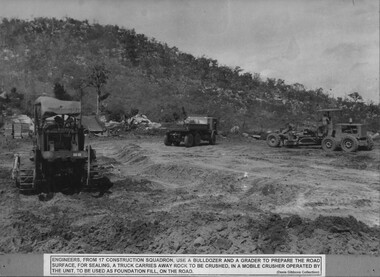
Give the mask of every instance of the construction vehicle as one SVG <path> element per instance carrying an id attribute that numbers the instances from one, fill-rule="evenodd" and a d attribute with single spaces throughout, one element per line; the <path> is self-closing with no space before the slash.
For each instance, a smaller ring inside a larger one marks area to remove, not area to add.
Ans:
<path id="1" fill-rule="evenodd" d="M 350 118 L 350 123 L 339 123 L 335 124 L 332 119 L 332 113 L 342 111 L 339 109 L 322 109 L 317 111 L 323 113 L 322 122 L 323 124 L 314 130 L 308 128 L 300 131 L 294 130 L 291 124 L 281 132 L 279 131 L 268 134 L 267 139 L 267 144 L 272 147 L 278 147 L 282 145 L 290 147 L 292 146 L 313 145 L 321 145 L 325 151 L 333 151 L 339 149 L 339 148 L 346 152 L 355 152 L 360 148 L 368 150 L 372 150 L 374 145 L 372 138 L 367 133 L 367 129 L 364 124 L 356 123 L 352 123 Z"/>
<path id="2" fill-rule="evenodd" d="M 34 127 L 33 148 L 29 155 L 22 153 L 16 153 L 12 173 L 12 177 L 15 181 L 18 188 L 21 193 L 32 193 L 64 191 L 79 191 L 83 189 L 92 189 L 94 185 L 94 180 L 100 177 L 96 163 L 96 154 L 90 145 L 85 146 L 85 140 L 84 129 L 81 122 L 81 102 L 77 101 L 64 101 L 45 96 L 41 96 L 34 102 Z"/>
<path id="3" fill-rule="evenodd" d="M 178 126 L 174 128 L 169 130 L 166 134 L 164 139 L 164 143 L 167 147 L 172 145 L 179 146 L 183 141 L 186 147 L 199 146 L 202 140 L 209 142 L 210 145 L 216 145 L 217 125 L 217 119 L 212 117 L 204 116 L 188 116 L 183 122 L 182 126 Z"/>
<path id="4" fill-rule="evenodd" d="M 293 124 L 288 124 L 284 130 L 280 131 L 273 132 L 268 134 L 266 140 L 268 145 L 272 147 L 278 147 L 282 145 L 289 147 L 298 146 L 302 146 L 321 145 L 322 137 L 318 135 L 318 133 L 310 129 L 304 129 L 299 131 L 294 129 Z"/>
<path id="5" fill-rule="evenodd" d="M 360 149 L 368 150 L 372 150 L 374 146 L 373 140 L 367 133 L 367 128 L 364 124 L 356 123 L 337 123 L 328 133 L 326 137 L 324 137 L 321 143 L 322 147 L 325 151 L 333 151 L 339 148 L 346 152 L 354 152 Z"/>

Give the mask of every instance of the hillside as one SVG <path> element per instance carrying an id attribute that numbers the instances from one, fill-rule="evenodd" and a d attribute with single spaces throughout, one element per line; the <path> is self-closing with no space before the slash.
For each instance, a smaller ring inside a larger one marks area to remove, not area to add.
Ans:
<path id="1" fill-rule="evenodd" d="M 21 94 L 19 108 L 24 112 L 30 113 L 31 102 L 39 95 L 44 93 L 53 95 L 53 89 L 56 84 L 61 85 L 67 93 L 76 99 L 83 95 L 85 113 L 90 114 L 96 112 L 96 89 L 88 85 L 89 77 L 94 67 L 103 65 L 107 70 L 108 78 L 102 87 L 102 93 L 110 95 L 103 101 L 102 112 L 116 114 L 127 114 L 137 109 L 154 121 L 163 122 L 172 121 L 181 116 L 183 106 L 188 113 L 204 114 L 219 117 L 221 129 L 228 129 L 235 125 L 245 130 L 263 130 L 280 127 L 289 122 L 301 124 L 318 120 L 316 110 L 323 107 L 338 106 L 344 109 L 341 119 L 351 117 L 356 121 L 362 121 L 368 123 L 373 131 L 380 129 L 380 106 L 372 103 L 364 103 L 359 93 L 352 94 L 347 98 L 334 98 L 320 88 L 313 90 L 307 89 L 301 84 L 288 84 L 282 79 L 264 79 L 257 73 L 248 73 L 239 67 L 231 68 L 220 64 L 217 60 L 206 57 L 195 57 L 176 48 L 137 33 L 132 29 L 121 28 L 117 26 L 93 24 L 68 18 L 60 20 L 52 18 L 37 18 L 31 21 L 15 19 L 3 19 L 0 25 L 0 82 L 3 91 Z M 7 106 L 0 102 L 0 107 L 4 110 Z"/>

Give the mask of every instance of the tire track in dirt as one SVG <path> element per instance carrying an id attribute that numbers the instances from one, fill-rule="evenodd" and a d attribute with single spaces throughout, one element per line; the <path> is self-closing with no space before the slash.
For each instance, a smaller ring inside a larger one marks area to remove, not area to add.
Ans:
<path id="1" fill-rule="evenodd" d="M 363 254 L 378 255 L 379 228 L 373 228 L 377 221 L 367 216 L 379 207 L 376 165 L 379 161 L 378 152 L 345 156 L 338 152 L 327 155 L 319 149 L 270 149 L 261 141 L 246 142 L 225 140 L 214 146 L 204 145 L 192 148 L 164 146 L 160 138 L 145 138 L 115 139 L 96 139 L 91 143 L 97 151 L 99 165 L 105 167 L 107 175 L 113 184 L 109 192 L 101 196 L 85 193 L 71 195 L 57 194 L 50 201 L 40 201 L 34 196 L 16 196 L 14 189 L 8 188 L 9 182 L 4 171 L 0 169 L 0 183 L 5 211 L 0 251 L 4 253 L 40 253 L 44 252 L 97 253 L 206 253 L 211 254 L 236 253 L 279 253 Z M 369 166 L 365 167 L 354 164 L 364 162 Z"/>
<path id="2" fill-rule="evenodd" d="M 295 151 L 296 159 L 288 155 L 293 153 L 288 150 L 273 153 L 272 149 L 256 151 L 253 145 L 233 146 L 229 148 L 217 146 L 203 146 L 196 148 L 172 147 L 166 147 L 159 143 L 151 143 L 143 142 L 139 145 L 124 145 L 121 151 L 114 148 L 116 160 L 125 166 L 119 170 L 124 175 L 136 174 L 167 188 L 174 188 L 184 187 L 188 190 L 197 190 L 197 195 L 210 194 L 217 195 L 227 191 L 225 198 L 229 203 L 242 201 L 248 204 L 266 202 L 266 205 L 260 204 L 255 205 L 263 210 L 286 214 L 297 213 L 314 218 L 319 214 L 330 214 L 337 215 L 351 213 L 371 225 L 379 225 L 377 211 L 380 206 L 373 189 L 368 183 L 376 185 L 378 173 L 369 170 L 343 169 L 338 169 L 330 164 L 338 162 L 330 157 L 325 162 L 317 157 L 322 155 L 318 149 Z M 261 194 L 246 195 L 249 188 L 259 191 L 264 187 L 270 192 L 271 196 Z M 356 211 L 361 204 L 362 211 Z M 261 181 L 263 178 L 266 180 L 264 186 Z M 341 191 L 341 195 L 332 192 Z M 307 153 L 306 158 L 301 158 Z"/>

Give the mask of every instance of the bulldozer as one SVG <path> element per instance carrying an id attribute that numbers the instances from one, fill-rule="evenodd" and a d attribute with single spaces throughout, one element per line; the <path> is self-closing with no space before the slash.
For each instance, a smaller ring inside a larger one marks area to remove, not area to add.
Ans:
<path id="1" fill-rule="evenodd" d="M 85 138 L 84 129 L 81 122 L 81 102 L 77 101 L 65 101 L 46 96 L 41 96 L 34 102 L 34 123 L 33 148 L 29 153 L 16 153 L 12 171 L 12 176 L 20 192 L 24 194 L 40 193 L 63 192 L 68 190 L 78 192 L 84 189 L 92 190 L 95 186 L 95 180 L 101 178 L 96 161 L 96 151 L 89 145 L 85 146 Z"/>

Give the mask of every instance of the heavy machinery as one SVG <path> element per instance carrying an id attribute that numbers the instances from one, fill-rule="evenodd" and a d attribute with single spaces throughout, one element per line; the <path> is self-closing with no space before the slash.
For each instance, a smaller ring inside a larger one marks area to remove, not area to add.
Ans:
<path id="1" fill-rule="evenodd" d="M 372 139 L 367 133 L 367 128 L 364 124 L 356 123 L 338 123 L 333 127 L 323 139 L 321 143 L 322 147 L 325 151 L 333 151 L 339 148 L 346 152 L 354 152 L 361 148 L 367 150 L 372 150 L 374 146 L 374 143 Z"/>
<path id="2" fill-rule="evenodd" d="M 331 114 L 342 110 L 338 109 L 322 109 L 317 111 L 323 113 L 322 121 L 323 125 L 319 126 L 316 130 L 304 129 L 300 131 L 296 131 L 290 124 L 283 131 L 279 131 L 268 134 L 267 139 L 267 144 L 272 147 L 278 147 L 282 145 L 290 147 L 292 146 L 311 145 L 321 145 L 325 151 L 333 151 L 339 148 L 346 152 L 352 152 L 357 151 L 360 147 L 367 150 L 372 150 L 374 145 L 372 138 L 367 133 L 367 129 L 364 124 L 348 122 L 350 123 L 333 123 Z"/>
<path id="3" fill-rule="evenodd" d="M 176 145 L 174 146 L 179 146 L 181 142 L 184 142 L 185 146 L 188 147 L 196 146 L 200 145 L 201 141 L 208 141 L 212 145 L 216 145 L 217 125 L 217 119 L 212 117 L 204 116 L 188 116 L 184 121 L 182 125 L 169 130 L 166 134 L 164 140 L 164 144 L 167 146 Z"/>
<path id="4" fill-rule="evenodd" d="M 310 129 L 296 130 L 294 129 L 293 125 L 289 124 L 284 130 L 270 133 L 267 136 L 267 144 L 272 147 L 278 147 L 282 145 L 289 147 L 297 146 L 301 146 L 320 145 L 322 140 L 323 136 L 317 132 Z"/>
<path id="5" fill-rule="evenodd" d="M 79 191 L 83 189 L 92 189 L 94 184 L 94 180 L 100 177 L 96 163 L 96 154 L 90 145 L 85 146 L 85 140 L 84 129 L 81 123 L 81 103 L 77 101 L 64 101 L 45 96 L 40 96 L 34 103 L 34 126 L 33 148 L 29 155 L 20 153 L 15 155 L 12 176 L 21 193 L 31 193 L 65 191 Z"/>

